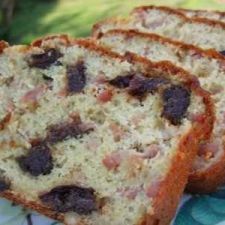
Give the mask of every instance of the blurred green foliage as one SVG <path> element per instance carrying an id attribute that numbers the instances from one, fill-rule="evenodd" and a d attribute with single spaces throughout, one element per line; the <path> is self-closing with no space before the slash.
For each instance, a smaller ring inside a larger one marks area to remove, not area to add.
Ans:
<path id="1" fill-rule="evenodd" d="M 225 10 L 225 3 L 220 3 L 221 0 L 17 0 L 11 23 L 8 27 L 0 26 L 0 39 L 6 39 L 11 43 L 27 43 L 36 38 L 47 34 L 62 33 L 67 33 L 75 37 L 81 37 L 89 35 L 93 24 L 102 19 L 116 15 L 124 16 L 128 14 L 132 7 L 149 4 L 171 5 L 179 7 L 200 8 L 221 9 Z M 2 20 L 0 14 L 0 22 Z M 1 1 L 8 1 L 6 0 L 0 0 Z"/>

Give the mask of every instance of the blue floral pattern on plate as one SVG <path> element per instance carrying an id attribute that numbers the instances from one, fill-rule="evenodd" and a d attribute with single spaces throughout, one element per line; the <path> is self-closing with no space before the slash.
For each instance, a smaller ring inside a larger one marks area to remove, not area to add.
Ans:
<path id="1" fill-rule="evenodd" d="M 209 195 L 197 196 L 188 196 L 186 201 L 182 204 L 175 220 L 174 225 L 225 225 L 225 187 L 221 187 L 218 191 L 214 193 Z"/>

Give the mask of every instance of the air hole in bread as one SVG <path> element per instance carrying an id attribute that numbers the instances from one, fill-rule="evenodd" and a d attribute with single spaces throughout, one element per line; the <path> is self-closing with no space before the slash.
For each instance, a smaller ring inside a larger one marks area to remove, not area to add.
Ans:
<path id="1" fill-rule="evenodd" d="M 118 88 L 126 88 L 130 85 L 130 81 L 131 81 L 134 75 L 127 75 L 125 76 L 118 76 L 115 78 L 109 81 L 109 84 Z"/>
<path id="2" fill-rule="evenodd" d="M 44 80 L 49 81 L 53 81 L 53 78 L 48 76 L 44 74 L 42 76 Z"/>

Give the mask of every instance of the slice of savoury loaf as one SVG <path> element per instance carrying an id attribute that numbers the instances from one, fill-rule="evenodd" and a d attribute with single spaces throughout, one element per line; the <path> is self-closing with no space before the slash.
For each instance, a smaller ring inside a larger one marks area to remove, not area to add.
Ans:
<path id="1" fill-rule="evenodd" d="M 12 120 L 16 121 L 18 117 L 28 112 L 33 112 L 38 105 L 38 101 L 41 96 L 45 93 L 51 84 L 52 78 L 47 76 L 44 71 L 41 77 L 39 70 L 45 71 L 53 64 L 59 64 L 58 60 L 62 55 L 54 49 L 50 48 L 45 52 L 39 49 L 36 50 L 37 55 L 32 55 L 29 60 L 24 60 L 29 48 L 30 47 L 21 45 L 9 47 L 7 43 L 0 41 L 0 97 L 1 101 L 0 110 L 0 140 L 1 144 L 10 142 L 9 133 L 4 136 L 4 129 Z M 37 68 L 40 70 L 35 69 Z"/>
<path id="2" fill-rule="evenodd" d="M 174 41 L 155 34 L 142 33 L 137 31 L 117 30 L 111 30 L 102 35 L 98 42 L 103 45 L 109 47 L 113 50 L 121 54 L 127 54 L 127 52 L 132 52 L 145 57 L 153 61 L 157 61 L 168 60 L 194 74 L 198 77 L 201 85 L 204 89 L 210 92 L 214 101 L 216 118 L 211 138 L 205 142 L 201 143 L 192 171 L 187 188 L 188 191 L 195 193 L 206 193 L 214 191 L 217 187 L 225 182 L 225 154 L 224 143 L 225 123 L 224 118 L 225 114 L 225 110 L 224 106 L 225 102 L 225 92 L 224 88 L 225 80 L 225 61 L 223 56 L 212 50 L 206 51 L 191 45 L 189 45 Z M 195 114 L 193 115 L 188 115 L 194 120 L 201 120 L 201 115 Z"/>
<path id="3" fill-rule="evenodd" d="M 142 32 L 152 33 L 156 33 L 173 39 L 185 42 L 191 44 L 199 46 L 205 49 L 210 49 L 212 48 L 218 51 L 225 51 L 225 44 L 223 40 L 225 39 L 225 23 L 213 20 L 203 19 L 205 18 L 188 18 L 182 13 L 177 10 L 170 8 L 166 7 L 148 6 L 142 6 L 144 7 L 135 8 L 128 18 L 121 19 L 119 18 L 114 18 L 110 19 L 100 22 L 93 27 L 93 35 L 98 36 L 110 29 L 134 29 L 138 30 Z"/>
<path id="4" fill-rule="evenodd" d="M 205 18 L 213 20 L 217 20 L 223 22 L 225 22 L 225 12 L 220 11 L 206 10 L 197 10 L 189 9 L 185 9 L 181 8 L 183 9 L 178 9 L 180 13 L 181 11 L 185 16 L 190 17 L 196 17 Z"/>
<path id="5" fill-rule="evenodd" d="M 168 62 L 155 63 L 131 54 L 128 59 L 86 40 L 78 40 L 70 41 L 64 36 L 40 39 L 24 49 L 21 53 L 20 48 L 8 47 L 4 49 L 0 59 L 0 64 L 7 60 L 11 61 L 12 55 L 7 55 L 11 48 L 15 51 L 19 51 L 23 56 L 18 58 L 20 62 L 12 68 L 6 62 L 3 72 L 7 71 L 23 78 L 21 65 L 32 73 L 36 73 L 36 78 L 48 77 L 45 83 L 47 87 L 39 97 L 32 111 L 28 111 L 9 122 L 3 131 L 11 136 L 9 143 L 2 146 L 0 153 L 0 162 L 1 180 L 0 184 L 1 196 L 14 201 L 70 225 L 156 225 L 168 225 L 174 214 L 181 195 L 184 189 L 191 166 L 196 154 L 199 142 L 211 133 L 214 118 L 213 106 L 209 93 L 201 89 L 197 80 L 186 72 Z M 61 56 L 56 61 L 51 59 L 50 49 Z M 189 115 L 201 115 L 202 121 L 190 119 Z M 20 92 L 20 89 L 13 88 L 15 92 Z"/>

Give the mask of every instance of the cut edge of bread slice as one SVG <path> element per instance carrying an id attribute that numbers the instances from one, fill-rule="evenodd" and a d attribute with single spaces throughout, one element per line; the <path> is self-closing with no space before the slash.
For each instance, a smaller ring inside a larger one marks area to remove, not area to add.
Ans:
<path id="1" fill-rule="evenodd" d="M 220 21 L 213 20 L 206 18 L 189 18 L 183 13 L 176 9 L 166 6 L 157 6 L 151 5 L 149 6 L 143 6 L 137 7 L 132 11 L 130 15 L 132 15 L 137 12 L 142 11 L 150 10 L 152 9 L 156 9 L 164 11 L 169 13 L 172 14 L 176 15 L 182 18 L 184 21 L 196 23 L 204 23 L 209 25 L 210 26 L 218 26 L 224 29 L 225 29 L 225 23 Z"/>
<path id="2" fill-rule="evenodd" d="M 190 71 L 194 75 L 196 70 L 199 73 L 195 76 L 201 76 L 202 70 L 197 70 L 195 66 L 202 57 L 209 61 L 213 60 L 214 61 L 207 64 L 213 64 L 214 66 L 222 67 L 225 63 L 224 57 L 216 51 L 212 50 L 204 50 L 192 45 L 185 44 L 181 42 L 174 41 L 170 39 L 160 36 L 156 34 L 147 33 L 143 33 L 133 30 L 122 30 L 119 29 L 115 30 L 111 30 L 103 34 L 97 41 L 104 46 L 111 48 L 113 51 L 117 51 L 121 54 L 128 52 L 132 52 L 148 58 L 155 61 L 159 61 L 168 59 L 169 61 L 169 53 L 174 54 L 176 58 L 172 58 L 172 62 L 180 66 L 184 63 L 185 57 L 187 57 L 187 61 L 190 65 L 185 64 L 186 70 Z M 217 160 L 213 162 L 209 161 L 208 163 L 212 163 L 211 166 L 205 168 L 205 169 L 193 171 L 190 176 L 187 188 L 188 191 L 194 193 L 209 193 L 215 191 L 218 186 L 222 185 L 225 181 L 225 151 L 222 147 L 223 152 Z M 160 56 L 154 56 L 160 47 L 164 47 L 165 45 L 165 49 L 161 49 Z M 219 70 L 223 71 L 223 68 L 218 68 L 217 71 L 220 75 L 224 74 Z M 161 52 L 166 50 L 170 52 L 165 54 Z M 138 47 L 134 45 L 136 39 Z M 203 69 L 206 62 L 202 62 Z M 154 43 L 158 47 L 156 48 L 153 47 Z M 194 59 L 188 61 L 188 57 Z M 200 56 L 198 57 L 195 60 L 195 56 Z M 176 60 L 180 60 L 180 62 L 176 62 Z M 197 67 L 201 68 L 201 64 Z M 146 54 L 148 50 L 150 53 Z M 215 62 L 218 63 L 214 65 Z M 211 72 L 206 72 L 206 74 Z M 204 80 L 204 75 L 202 79 Z"/>
<path id="3" fill-rule="evenodd" d="M 142 32 L 151 33 L 155 33 L 176 40 L 185 42 L 191 44 L 197 45 L 205 49 L 215 49 L 218 51 L 223 51 L 225 47 L 220 40 L 223 40 L 225 31 L 225 23 L 220 21 L 212 20 L 204 18 L 192 18 L 186 17 L 183 13 L 178 10 L 171 8 L 163 6 L 149 6 L 143 6 L 135 8 L 130 14 L 130 16 L 126 18 L 111 18 L 101 21 L 93 26 L 92 36 L 97 37 L 111 29 L 134 29 Z M 214 41 L 215 37 L 214 38 L 213 33 L 218 33 L 217 38 L 217 42 Z M 148 12 L 153 13 L 152 17 L 148 18 Z M 155 15 L 159 16 L 157 19 Z M 193 32 L 189 32 L 190 29 Z"/>
<path id="4" fill-rule="evenodd" d="M 209 10 L 205 9 L 207 10 L 197 9 L 198 10 L 190 9 L 178 8 L 179 12 L 183 13 L 185 16 L 190 17 L 207 18 L 205 19 L 215 20 L 223 22 L 225 22 L 225 12 L 216 10 Z"/>
<path id="5" fill-rule="evenodd" d="M 100 56 L 129 63 L 132 65 L 137 65 L 141 71 L 147 71 L 153 67 L 158 70 L 163 71 L 170 74 L 173 79 L 180 79 L 183 84 L 184 85 L 190 88 L 193 93 L 201 98 L 205 106 L 204 115 L 204 120 L 201 122 L 194 122 L 190 130 L 181 139 L 178 146 L 177 153 L 172 160 L 171 165 L 162 183 L 158 189 L 156 195 L 153 199 L 153 211 L 150 216 L 147 212 L 142 218 L 138 224 L 142 225 L 149 224 L 156 224 L 164 225 L 168 224 L 175 212 L 178 203 L 186 183 L 190 168 L 196 154 L 198 144 L 200 140 L 209 136 L 212 129 L 214 118 L 214 110 L 212 101 L 209 94 L 202 89 L 201 89 L 197 80 L 182 69 L 175 67 L 170 62 L 153 63 L 145 58 L 139 57 L 133 54 L 130 54 L 125 58 L 119 55 L 97 45 L 92 42 L 83 40 L 75 40 L 71 41 L 67 36 L 55 36 L 37 40 L 28 48 L 41 47 L 43 43 L 47 40 L 50 44 L 55 38 L 63 40 L 64 44 L 69 46 L 76 45 Z M 35 201 L 28 201 L 18 193 L 8 190 L 1 192 L 1 196 L 35 210 L 48 216 L 70 225 L 75 225 L 73 218 L 67 219 L 62 213 L 58 213 L 43 205 Z M 77 224 L 81 225 L 88 224 L 83 220 Z M 68 222 L 68 220 L 72 221 L 74 222 Z"/>

